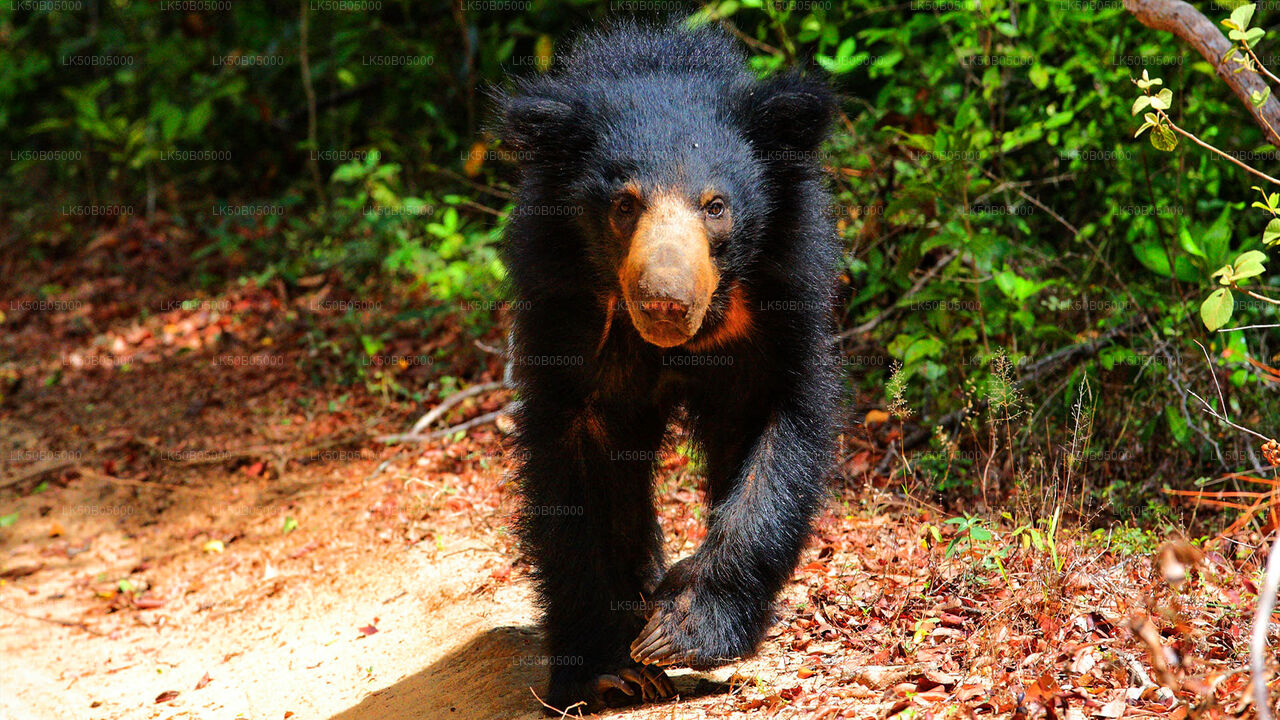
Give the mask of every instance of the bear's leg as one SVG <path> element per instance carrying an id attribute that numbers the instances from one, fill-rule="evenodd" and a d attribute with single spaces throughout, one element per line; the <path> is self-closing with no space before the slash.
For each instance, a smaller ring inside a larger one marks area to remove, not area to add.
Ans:
<path id="1" fill-rule="evenodd" d="M 652 471 L 665 426 L 665 412 L 639 404 L 608 406 L 588 404 L 573 407 L 534 395 L 526 399 L 518 418 L 517 442 L 522 454 L 522 499 L 521 542 L 532 563 L 535 584 L 543 610 L 551 682 L 543 701 L 560 711 L 580 702 L 585 710 L 674 696 L 674 686 L 660 669 L 630 659 L 627 645 L 643 625 L 646 612 L 645 598 L 654 588 L 663 571 L 661 533 L 654 511 L 651 484 Z"/>
<path id="2" fill-rule="evenodd" d="M 697 413 L 703 447 L 707 457 L 711 509 L 706 540 L 694 554 L 678 562 L 667 573 L 654 596 L 654 613 L 632 644 L 631 657 L 638 663 L 710 668 L 753 653 L 772 620 L 774 599 L 793 571 L 815 512 L 819 508 L 831 457 L 832 413 L 829 399 L 797 397 L 771 408 L 700 408 Z"/>

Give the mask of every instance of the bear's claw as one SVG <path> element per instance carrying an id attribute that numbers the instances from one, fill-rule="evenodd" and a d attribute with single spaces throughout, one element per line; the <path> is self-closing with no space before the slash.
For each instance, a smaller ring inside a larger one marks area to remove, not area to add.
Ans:
<path id="1" fill-rule="evenodd" d="M 607 708 L 668 699 L 676 695 L 675 686 L 659 667 L 641 665 L 623 667 L 611 672 L 602 673 L 586 680 L 551 689 L 545 704 L 547 713 L 551 715 L 568 713 L 595 712 Z"/>
<path id="2" fill-rule="evenodd" d="M 698 650 L 681 651 L 664 627 L 664 614 L 660 609 L 654 613 L 631 646 L 631 658 L 637 662 L 648 665 L 666 666 L 688 662 L 698 655 Z"/>

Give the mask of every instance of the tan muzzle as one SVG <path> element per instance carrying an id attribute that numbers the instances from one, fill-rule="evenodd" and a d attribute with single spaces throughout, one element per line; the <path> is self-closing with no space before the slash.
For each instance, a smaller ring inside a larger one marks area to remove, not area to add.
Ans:
<path id="1" fill-rule="evenodd" d="M 618 274 L 626 309 L 636 329 L 646 341 L 661 347 L 671 347 L 686 342 L 698 331 L 719 280 L 719 274 L 711 258 L 710 243 L 700 212 L 677 196 L 665 195 L 654 199 L 638 218 L 627 255 Z"/>

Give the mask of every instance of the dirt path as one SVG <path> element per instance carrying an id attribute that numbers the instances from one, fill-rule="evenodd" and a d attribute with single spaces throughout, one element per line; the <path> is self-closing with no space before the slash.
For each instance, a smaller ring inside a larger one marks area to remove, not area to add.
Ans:
<path id="1" fill-rule="evenodd" d="M 3 564 L 10 576 L 0 587 L 0 677 L 5 678 L 0 703 L 3 717 L 60 720 L 67 718 L 340 718 L 497 719 L 542 717 L 529 688 L 541 690 L 546 680 L 526 582 L 513 582 L 502 530 L 474 532 L 463 514 L 440 524 L 431 536 L 410 545 L 378 528 L 375 513 L 349 510 L 382 505 L 395 492 L 401 470 L 390 468 L 388 480 L 363 487 L 321 485 L 295 499 L 262 503 L 271 485 L 248 480 L 224 492 L 177 492 L 157 515 L 139 523 L 138 487 L 119 488 L 106 481 L 84 477 L 63 488 L 47 489 L 19 503 L 20 517 L 36 516 L 5 530 Z M 614 714 L 620 718 L 673 717 L 652 709 Z M 283 517 L 297 517 L 299 527 L 285 535 L 279 528 Z M 687 673 L 680 683 L 687 694 L 696 690 L 699 679 Z M 206 545 L 215 537 L 234 537 L 215 553 Z M 137 593 L 119 593 L 121 579 L 133 583 Z M 164 601 L 159 607 L 146 608 L 148 597 Z M 40 504 L 57 509 L 40 517 Z M 277 485 L 301 482 L 287 475 Z M 228 505 L 225 494 L 242 499 Z"/>
<path id="2" fill-rule="evenodd" d="M 511 506 L 500 428 L 481 425 L 462 437 L 398 449 L 357 437 L 404 431 L 422 411 L 422 402 L 379 391 L 378 380 L 424 389 L 452 372 L 473 382 L 499 377 L 501 363 L 479 350 L 449 370 L 413 363 L 353 381 L 337 354 L 377 318 L 323 312 L 328 285 L 296 298 L 284 290 L 232 284 L 216 299 L 173 304 L 182 291 L 138 283 L 164 265 L 142 260 L 122 278 L 113 259 L 83 270 L 57 263 L 61 311 L 0 317 L 0 642 L 0 720 L 220 719 L 521 720 L 543 716 L 532 693 L 546 682 L 525 573 L 507 526 Z M 864 433 L 845 444 L 846 464 L 759 656 L 709 677 L 680 673 L 678 701 L 608 714 L 623 720 L 726 718 L 1053 717 L 1110 719 L 1135 714 L 1184 719 L 1190 706 L 1238 716 L 1248 679 L 1245 657 L 1261 542 L 1247 534 L 1205 551 L 1176 588 L 1165 582 L 1149 532 L 1049 532 L 1045 517 L 961 520 L 895 494 L 902 486 L 872 475 L 881 440 Z M 700 479 L 687 454 L 671 451 L 662 456 L 656 494 L 670 557 L 692 553 L 705 536 Z M 388 357 L 457 356 L 471 343 L 460 329 L 388 328 Z M 459 404 L 452 421 L 500 409 L 508 397 L 498 392 Z M 1148 659 L 1169 653 L 1180 661 L 1157 672 Z"/>

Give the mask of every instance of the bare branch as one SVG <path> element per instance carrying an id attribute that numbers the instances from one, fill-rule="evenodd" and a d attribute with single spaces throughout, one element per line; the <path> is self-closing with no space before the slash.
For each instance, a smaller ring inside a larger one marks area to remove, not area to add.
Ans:
<path id="1" fill-rule="evenodd" d="M 1172 129 L 1200 146 L 1213 152 L 1243 169 L 1276 185 L 1280 185 L 1280 180 L 1255 169 L 1232 156 L 1201 140 L 1197 136 L 1174 123 L 1164 111 L 1157 111 Z"/>
<path id="2" fill-rule="evenodd" d="M 420 418 L 406 435 L 415 436 L 420 434 L 438 420 L 449 410 L 467 398 L 490 391 L 498 390 L 504 387 L 504 383 L 500 381 L 480 383 L 454 393 Z"/>
<path id="3" fill-rule="evenodd" d="M 1259 720 L 1271 720 L 1270 703 L 1267 681 L 1267 636 L 1280 582 L 1280 534 L 1274 534 L 1264 581 L 1259 589 L 1258 600 L 1253 623 L 1250 646 L 1250 666 L 1254 695 L 1254 705 Z"/>

